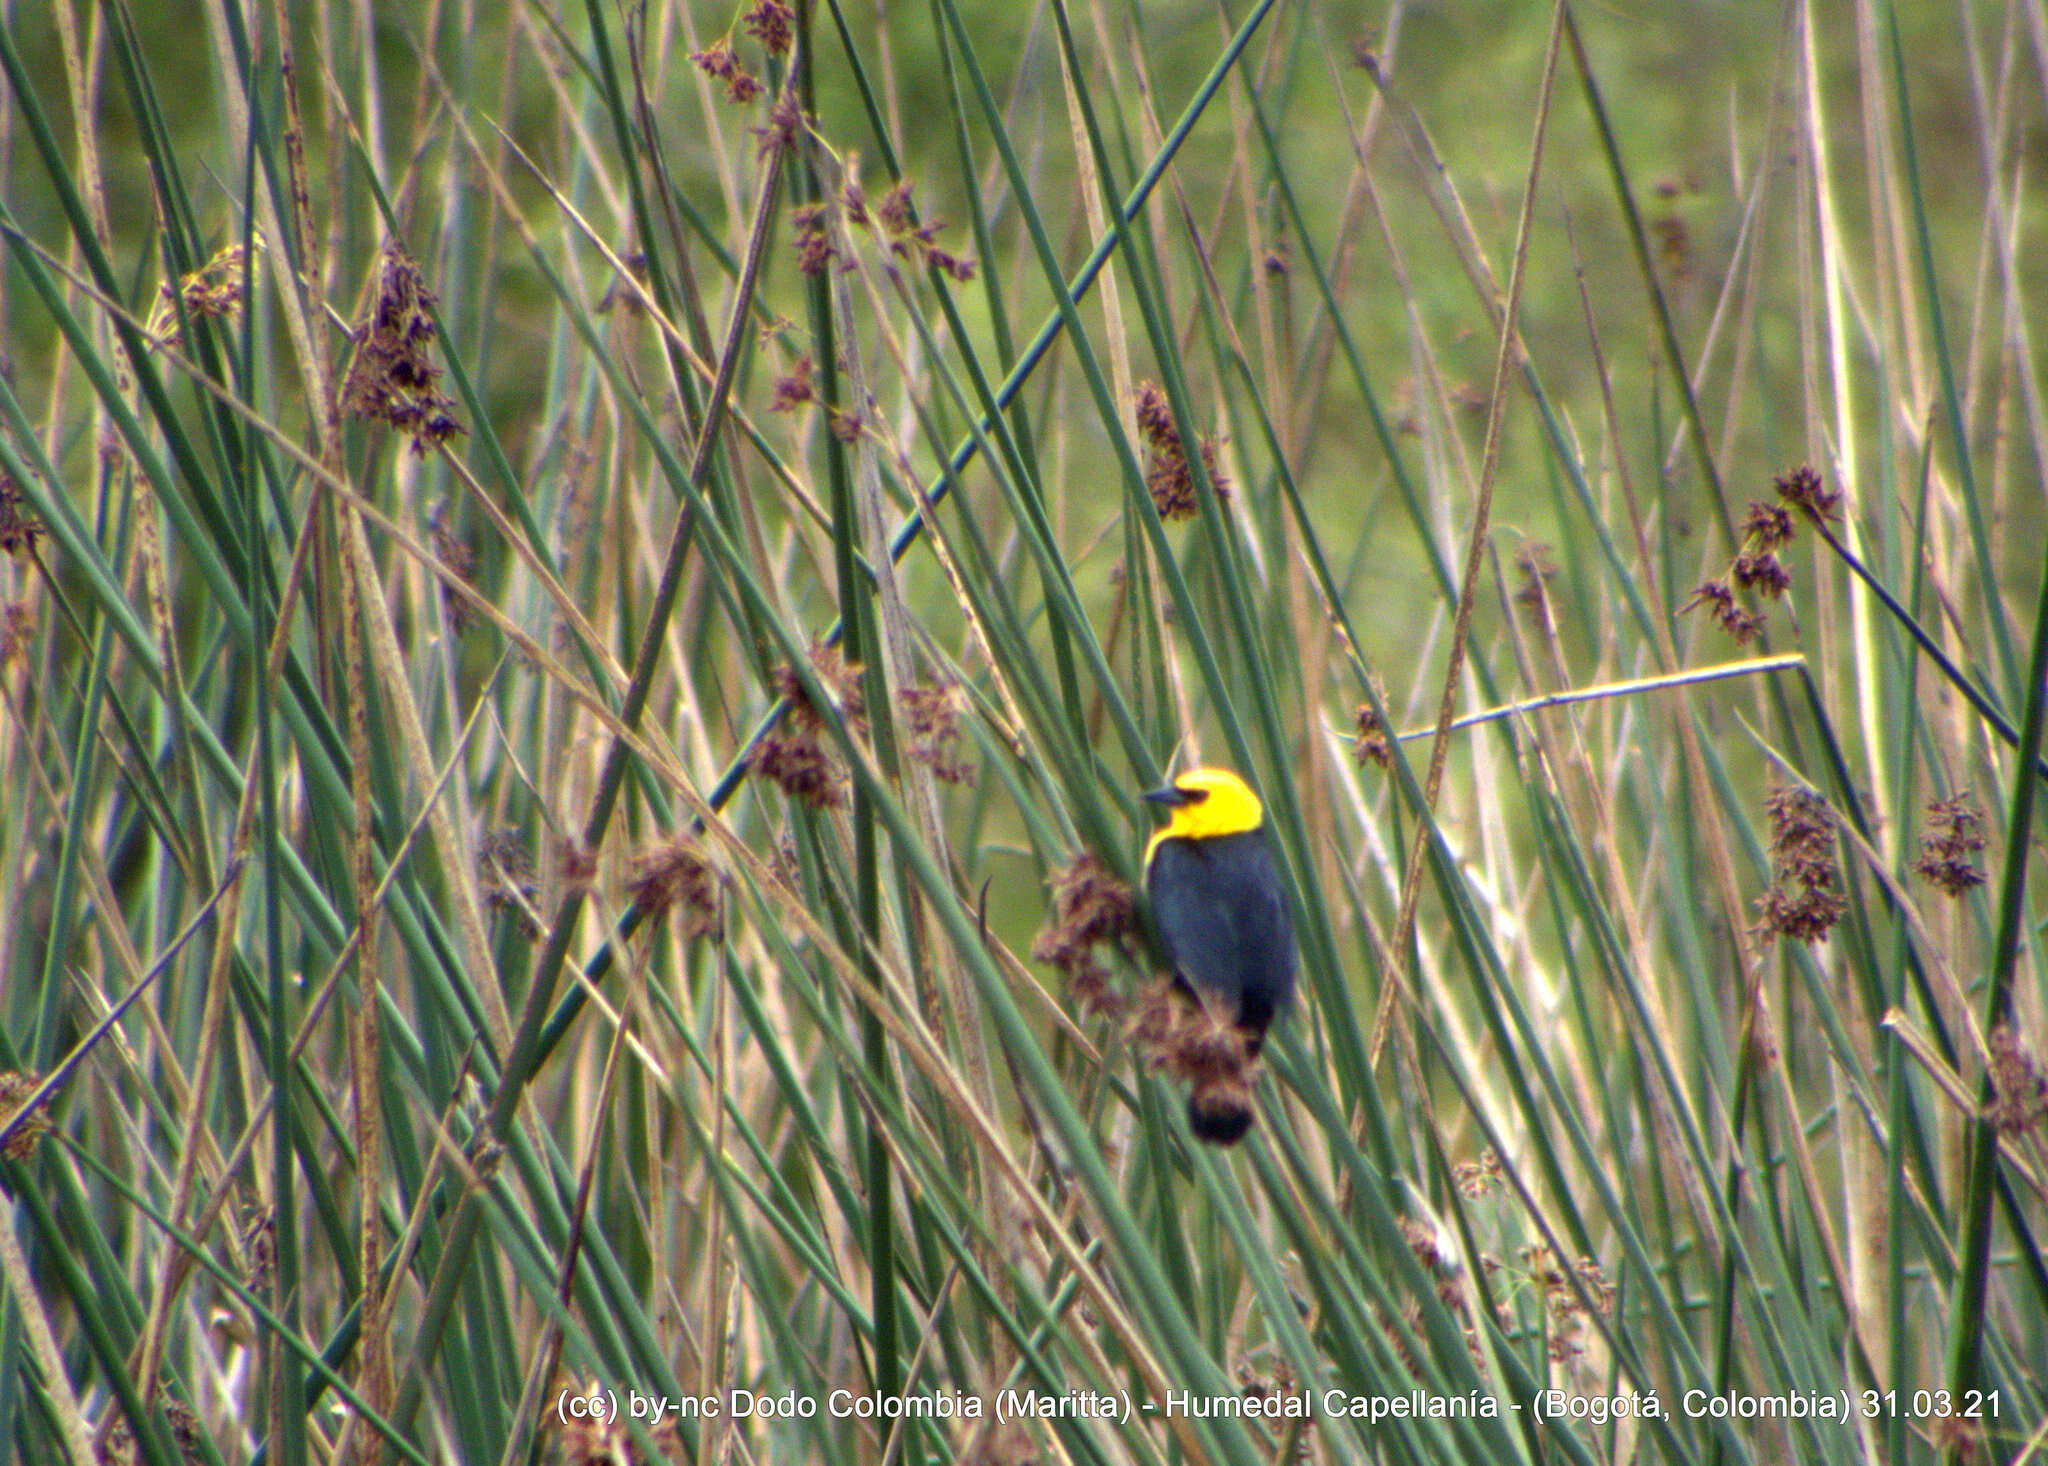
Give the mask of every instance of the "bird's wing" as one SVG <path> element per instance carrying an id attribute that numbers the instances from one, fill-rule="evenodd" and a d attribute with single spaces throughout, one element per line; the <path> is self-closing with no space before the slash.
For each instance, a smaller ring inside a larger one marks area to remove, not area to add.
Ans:
<path id="1" fill-rule="evenodd" d="M 1157 850 L 1147 887 L 1158 932 L 1179 974 L 1194 986 L 1223 999 L 1235 1009 L 1243 1006 L 1247 985 L 1261 989 L 1261 1000 L 1243 1017 L 1264 1024 L 1292 988 L 1294 961 L 1292 934 L 1276 869 L 1262 840 L 1240 842 L 1172 840 Z"/>

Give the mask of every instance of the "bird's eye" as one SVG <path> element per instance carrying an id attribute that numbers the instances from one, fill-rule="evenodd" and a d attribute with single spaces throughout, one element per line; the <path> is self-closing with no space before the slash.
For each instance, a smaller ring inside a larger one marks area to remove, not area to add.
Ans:
<path id="1" fill-rule="evenodd" d="M 1205 801 L 1209 796 L 1210 791 L 1200 787 L 1190 788 L 1183 787 L 1183 792 L 1186 797 L 1186 803 L 1199 803 Z"/>

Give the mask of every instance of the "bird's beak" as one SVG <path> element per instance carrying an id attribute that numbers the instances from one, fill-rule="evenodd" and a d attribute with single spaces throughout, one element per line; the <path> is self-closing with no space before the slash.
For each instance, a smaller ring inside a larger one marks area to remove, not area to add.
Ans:
<path id="1" fill-rule="evenodd" d="M 1145 801 L 1172 807 L 1178 807 L 1194 802 L 1197 796 L 1185 790 L 1170 785 L 1166 787 L 1145 792 L 1141 797 Z"/>

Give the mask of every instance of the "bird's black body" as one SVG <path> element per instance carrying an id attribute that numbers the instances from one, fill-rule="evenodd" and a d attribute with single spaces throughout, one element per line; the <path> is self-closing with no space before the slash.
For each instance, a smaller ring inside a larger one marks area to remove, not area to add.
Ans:
<path id="1" fill-rule="evenodd" d="M 1280 873 L 1263 826 L 1233 833 L 1196 838 L 1169 836 L 1158 841 L 1145 873 L 1155 926 L 1178 977 L 1201 995 L 1221 1001 L 1225 1016 L 1233 1018 L 1255 1054 L 1268 1027 L 1290 1000 L 1296 980 L 1297 953 Z"/>

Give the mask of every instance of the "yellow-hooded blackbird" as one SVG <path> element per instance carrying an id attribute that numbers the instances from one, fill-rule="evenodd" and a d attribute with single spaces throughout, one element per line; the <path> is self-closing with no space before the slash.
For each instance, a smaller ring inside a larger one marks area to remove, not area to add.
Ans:
<path id="1" fill-rule="evenodd" d="M 1282 877 L 1265 829 L 1262 804 L 1247 784 L 1233 772 L 1197 767 L 1143 798 L 1169 808 L 1169 822 L 1152 836 L 1145 853 L 1145 882 L 1155 928 L 1181 986 L 1242 1037 L 1245 1062 L 1257 1056 L 1268 1028 L 1290 1000 L 1296 980 L 1297 953 Z M 1225 1146 L 1239 1140 L 1251 1125 L 1250 1093 L 1241 1066 L 1195 1081 L 1189 1099 L 1189 1122 L 1197 1137 Z"/>

